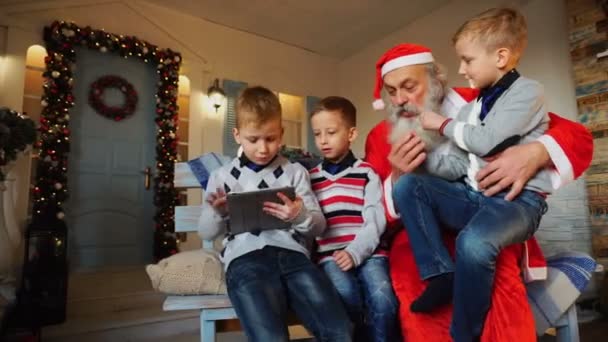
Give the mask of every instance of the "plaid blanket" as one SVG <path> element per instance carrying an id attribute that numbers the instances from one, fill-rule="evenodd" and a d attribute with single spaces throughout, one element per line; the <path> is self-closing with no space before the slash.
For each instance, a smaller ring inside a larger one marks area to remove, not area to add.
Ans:
<path id="1" fill-rule="evenodd" d="M 202 187 L 202 188 L 206 190 L 207 183 L 211 172 L 232 160 L 232 158 L 224 155 L 213 152 L 207 153 L 197 158 L 190 160 L 187 162 L 190 168 Z"/>
<path id="2" fill-rule="evenodd" d="M 546 280 L 530 283 L 526 285 L 528 299 L 534 315 L 537 334 L 541 335 L 549 328 L 555 325 L 558 320 L 576 300 L 586 287 L 597 265 L 593 258 L 583 253 L 571 251 L 558 254 L 547 259 L 547 263 L 548 271 Z"/>

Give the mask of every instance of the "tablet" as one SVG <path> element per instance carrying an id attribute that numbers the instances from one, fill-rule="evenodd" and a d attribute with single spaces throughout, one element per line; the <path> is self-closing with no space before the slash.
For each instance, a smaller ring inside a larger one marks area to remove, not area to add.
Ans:
<path id="1" fill-rule="evenodd" d="M 230 233 L 235 234 L 250 232 L 257 232 L 265 230 L 280 229 L 287 229 L 291 227 L 291 222 L 286 222 L 264 212 L 263 210 L 264 202 L 284 203 L 277 195 L 279 191 L 292 200 L 295 200 L 295 189 L 292 187 L 281 187 L 283 188 L 262 189 L 264 190 L 235 193 L 228 193 L 227 200 L 229 216 L 229 227 Z"/>

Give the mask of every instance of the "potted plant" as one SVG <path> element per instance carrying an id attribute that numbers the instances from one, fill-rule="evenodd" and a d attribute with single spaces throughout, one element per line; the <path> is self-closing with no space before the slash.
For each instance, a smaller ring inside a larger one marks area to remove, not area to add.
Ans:
<path id="1" fill-rule="evenodd" d="M 0 295 L 5 294 L 3 286 L 13 278 L 11 274 L 13 266 L 15 245 L 19 238 L 15 238 L 19 231 L 10 225 L 15 223 L 10 220 L 8 222 L 5 213 L 5 206 L 9 206 L 8 212 L 12 201 L 11 192 L 3 193 L 6 188 L 5 181 L 11 165 L 17 158 L 19 154 L 35 141 L 36 137 L 36 129 L 33 121 L 26 116 L 4 107 L 0 107 Z"/>
<path id="2" fill-rule="evenodd" d="M 26 149 L 29 145 L 33 144 L 36 138 L 36 130 L 34 122 L 26 116 L 17 112 L 4 107 L 0 107 L 0 182 L 4 181 L 6 177 L 7 169 L 8 164 L 17 159 L 18 154 Z"/>

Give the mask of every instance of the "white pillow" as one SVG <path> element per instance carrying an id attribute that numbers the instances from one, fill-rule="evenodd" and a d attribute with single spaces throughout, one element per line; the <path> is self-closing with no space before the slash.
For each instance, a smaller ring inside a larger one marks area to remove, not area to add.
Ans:
<path id="1" fill-rule="evenodd" d="M 217 252 L 209 250 L 200 249 L 182 252 L 161 260 L 156 264 L 147 265 L 146 270 L 152 283 L 152 287 L 158 291 L 169 294 L 189 295 L 212 294 L 226 294 L 226 289 L 225 278 L 222 264 L 218 257 Z"/>

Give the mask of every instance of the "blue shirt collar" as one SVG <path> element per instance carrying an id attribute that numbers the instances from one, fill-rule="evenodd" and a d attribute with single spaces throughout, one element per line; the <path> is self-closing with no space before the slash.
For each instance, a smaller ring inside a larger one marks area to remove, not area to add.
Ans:
<path id="1" fill-rule="evenodd" d="M 239 158 L 240 163 L 240 167 L 247 167 L 255 172 L 258 172 L 274 162 L 278 155 L 274 157 L 271 161 L 266 164 L 263 165 L 257 164 L 252 161 L 246 156 L 244 152 L 243 152 Z"/>
<path id="2" fill-rule="evenodd" d="M 349 150 L 345 157 L 340 161 L 338 163 L 334 163 L 328 160 L 324 159 L 322 163 L 322 169 L 330 174 L 334 175 L 344 170 L 349 167 L 353 166 L 357 159 L 356 158 L 353 153 Z"/>

